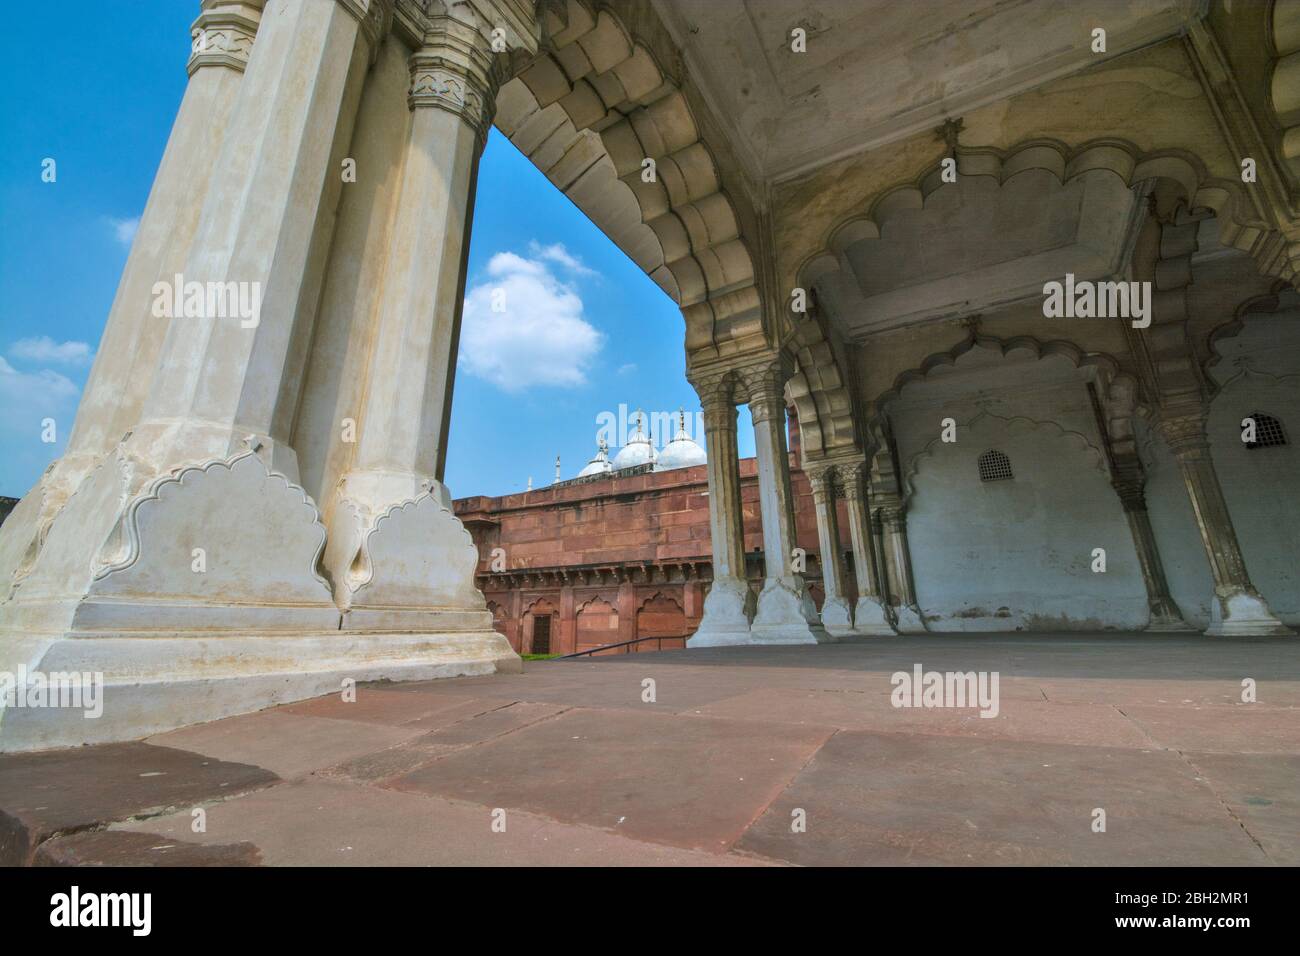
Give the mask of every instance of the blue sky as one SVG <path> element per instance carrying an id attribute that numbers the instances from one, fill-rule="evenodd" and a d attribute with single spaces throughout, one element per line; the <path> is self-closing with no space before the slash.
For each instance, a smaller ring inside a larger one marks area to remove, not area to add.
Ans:
<path id="1" fill-rule="evenodd" d="M 103 3 L 65 2 L 26 6 L 23 29 L 0 34 L 0 82 L 6 91 L 0 136 L 0 380 L 0 495 L 22 496 L 62 448 L 127 255 L 132 229 L 143 208 L 186 83 L 189 26 L 198 10 L 197 0 L 141 0 L 130 30 L 113 31 L 112 56 L 87 61 L 84 44 L 67 43 L 67 24 L 102 20 Z M 617 413 L 620 404 L 649 411 L 698 410 L 698 402 L 684 376 L 683 322 L 675 305 L 503 137 L 493 131 L 482 159 L 469 262 L 467 311 L 454 400 L 446 479 L 453 495 L 502 494 L 553 481 L 555 455 L 561 455 L 563 477 L 575 475 L 593 453 L 599 413 Z M 492 288 L 512 289 L 504 316 L 487 306 Z M 49 156 L 57 161 L 57 182 L 41 182 L 42 161 Z M 41 442 L 41 420 L 56 420 L 57 443 Z M 741 428 L 741 454 L 752 454 L 752 436 Z"/>

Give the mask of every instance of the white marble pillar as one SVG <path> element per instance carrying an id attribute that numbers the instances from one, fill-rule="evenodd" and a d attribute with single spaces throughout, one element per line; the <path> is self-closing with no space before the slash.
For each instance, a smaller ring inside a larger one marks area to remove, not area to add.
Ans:
<path id="1" fill-rule="evenodd" d="M 845 594 L 845 576 L 840 544 L 836 497 L 836 468 L 830 465 L 808 466 L 806 471 L 812 488 L 818 532 L 824 598 L 821 610 L 821 623 L 832 637 L 840 638 L 852 633 L 852 612 Z"/>
<path id="2" fill-rule="evenodd" d="M 737 410 L 734 399 L 732 377 L 725 374 L 692 377 L 692 382 L 699 396 L 704 417 L 707 456 L 712 562 L 712 581 L 704 601 L 703 616 L 699 626 L 687 643 L 692 647 L 744 644 L 750 643 L 750 624 L 754 611 L 754 595 L 746 579 L 737 443 Z"/>
<path id="3" fill-rule="evenodd" d="M 132 453 L 160 470 L 183 462 L 222 458 L 251 449 L 272 469 L 297 480 L 297 459 L 289 443 L 312 314 L 342 182 L 341 163 L 347 153 L 363 80 L 379 39 L 379 24 L 363 4 L 349 0 L 300 0 L 268 5 L 182 273 L 183 288 L 170 290 L 184 305 L 184 314 L 170 316 L 159 362 L 129 447 Z M 203 298 L 190 308 L 192 293 Z"/>
<path id="4" fill-rule="evenodd" d="M 877 547 L 868 508 L 868 483 L 865 471 L 865 463 L 855 463 L 839 468 L 844 490 L 851 545 L 853 550 L 855 578 L 857 593 L 853 616 L 854 633 L 865 636 L 891 635 L 895 632 L 878 586 Z"/>
<path id="5" fill-rule="evenodd" d="M 883 500 L 879 511 L 882 524 L 883 541 L 892 610 L 898 632 L 904 634 L 926 632 L 915 595 L 909 548 L 906 532 L 906 504 L 897 498 Z"/>
<path id="6" fill-rule="evenodd" d="M 485 605 L 474 584 L 475 557 L 466 532 L 451 511 L 451 495 L 438 479 L 445 451 L 478 163 L 493 113 L 501 57 L 475 27 L 443 17 L 412 56 L 408 101 L 412 114 L 398 179 L 398 197 L 368 360 L 365 406 L 359 421 L 354 461 L 339 483 L 330 516 L 326 561 L 340 606 L 349 611 L 346 627 L 395 626 L 448 631 L 482 616 Z"/>
<path id="7" fill-rule="evenodd" d="M 1162 417 L 1158 427 L 1178 462 L 1191 502 L 1210 566 L 1215 590 L 1214 600 L 1211 605 L 1211 625 L 1204 633 L 1215 636 L 1267 636 L 1292 634 L 1291 630 L 1278 620 L 1250 580 L 1221 487 L 1215 471 L 1205 427 L 1204 410 Z"/>
<path id="8" fill-rule="evenodd" d="M 1169 590 L 1163 564 L 1149 515 L 1144 490 L 1145 476 L 1140 462 L 1135 455 L 1114 461 L 1112 484 L 1121 502 L 1133 539 L 1148 599 L 1149 619 L 1146 630 L 1156 632 L 1185 632 L 1193 630 L 1185 621 Z"/>
<path id="9" fill-rule="evenodd" d="M 785 405 L 783 391 L 788 371 L 777 361 L 746 370 L 744 377 L 754 429 L 766 572 L 751 630 L 754 642 L 787 644 L 814 643 L 828 639 L 803 578 L 792 566 L 796 543 L 793 504 L 786 439 Z"/>
<path id="10" fill-rule="evenodd" d="M 11 515 L 0 533 L 0 603 L 7 598 L 15 578 L 33 561 L 44 528 L 96 463 L 109 453 L 137 421 L 168 324 L 152 315 L 153 287 L 160 280 L 170 281 L 183 268 L 257 31 L 264 0 L 203 0 L 200 15 L 193 24 L 188 72 L 190 77 L 135 235 L 69 437 L 66 453 L 52 466 Z"/>

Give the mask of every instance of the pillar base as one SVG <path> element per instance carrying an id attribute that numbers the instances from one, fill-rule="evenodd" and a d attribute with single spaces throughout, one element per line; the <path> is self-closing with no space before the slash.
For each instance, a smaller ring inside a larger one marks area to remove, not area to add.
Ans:
<path id="1" fill-rule="evenodd" d="M 896 623 L 896 629 L 899 634 L 919 634 L 928 632 L 918 607 L 911 605 L 899 605 L 892 608 Z"/>
<path id="2" fill-rule="evenodd" d="M 1216 595 L 1211 610 L 1211 623 L 1204 633 L 1209 636 L 1237 637 L 1266 636 L 1287 636 L 1295 633 L 1275 617 L 1261 596 L 1243 590 L 1239 590 L 1225 595 Z"/>
<path id="3" fill-rule="evenodd" d="M 700 625 L 687 641 L 687 647 L 732 646 L 750 644 L 750 622 L 754 605 L 754 596 L 746 582 L 736 578 L 722 578 L 714 581 L 705 597 L 703 615 Z"/>
<path id="4" fill-rule="evenodd" d="M 1180 618 L 1169 618 L 1152 616 L 1149 623 L 1143 630 L 1149 633 L 1196 633 L 1199 630 Z"/>
<path id="5" fill-rule="evenodd" d="M 758 596 L 757 609 L 751 628 L 752 644 L 810 644 L 831 642 L 832 637 L 818 620 L 814 603 L 799 582 L 792 583 L 782 579 L 769 579 Z"/>
<path id="6" fill-rule="evenodd" d="M 289 634 L 272 632 L 227 634 L 200 631 L 157 633 L 68 634 L 33 645 L 0 633 L 0 657 L 10 671 L 98 673 L 102 674 L 102 715 L 88 718 L 82 709 L 67 707 L 11 707 L 0 711 L 0 753 L 129 740 L 185 726 L 341 691 L 347 678 L 359 683 L 380 680 L 405 681 L 522 671 L 521 660 L 503 636 L 492 630 L 486 611 L 476 630 L 437 634 L 342 634 L 336 630 Z M 14 663 L 10 658 L 25 651 L 27 659 Z"/>
<path id="7" fill-rule="evenodd" d="M 856 635 L 873 637 L 880 636 L 893 636 L 897 634 L 891 622 L 887 611 L 879 602 L 872 598 L 866 597 L 860 597 L 855 604 L 853 630 Z"/>
<path id="8" fill-rule="evenodd" d="M 835 639 L 840 639 L 854 635 L 852 612 L 847 602 L 839 598 L 827 598 L 821 610 L 821 622 L 828 635 Z"/>
<path id="9" fill-rule="evenodd" d="M 318 567 L 326 537 L 316 507 L 305 491 L 249 453 L 187 466 L 156 476 L 141 475 L 143 465 L 119 449 L 92 473 L 54 519 L 33 565 L 0 608 L 0 672 L 100 674 L 104 691 L 103 715 L 88 720 L 81 709 L 16 707 L 0 713 L 0 750 L 30 749 L 124 740 L 338 690 L 344 678 L 410 680 L 521 669 L 518 657 L 495 630 L 482 597 L 472 586 L 474 552 L 467 533 L 427 496 L 393 510 L 371 535 L 371 565 L 377 577 L 348 612 L 340 611 Z M 408 537 L 419 537 L 440 567 L 432 570 L 409 557 Z"/>

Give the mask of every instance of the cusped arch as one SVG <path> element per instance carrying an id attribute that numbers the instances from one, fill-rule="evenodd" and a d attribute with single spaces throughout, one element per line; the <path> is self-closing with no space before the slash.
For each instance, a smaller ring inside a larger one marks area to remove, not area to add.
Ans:
<path id="1" fill-rule="evenodd" d="M 1080 432 L 1068 429 L 1051 420 L 1039 420 L 1024 416 L 1001 416 L 982 409 L 966 422 L 957 424 L 960 429 L 970 429 L 984 422 L 1001 422 L 1005 427 L 1007 434 L 1012 437 L 1040 428 L 1046 429 L 1056 437 L 1064 438 L 1081 451 L 1085 451 L 1097 469 L 1105 475 L 1108 470 L 1104 451 L 1085 435 Z M 902 486 L 906 495 L 910 497 L 914 492 L 914 481 L 924 461 L 932 457 L 939 446 L 943 445 L 942 436 L 937 435 L 910 459 L 903 469 Z"/>
<path id="2" fill-rule="evenodd" d="M 978 348 L 995 352 L 1006 359 L 1017 352 L 1028 353 L 1037 361 L 1057 356 L 1067 358 L 1075 368 L 1094 367 L 1107 379 L 1120 378 L 1120 364 L 1114 357 L 1102 352 L 1089 352 L 1066 340 L 1052 340 L 1043 342 L 1031 336 L 1017 336 L 1004 339 L 994 336 L 972 333 L 949 349 L 932 353 L 917 366 L 898 374 L 890 387 L 878 395 L 871 404 L 872 418 L 877 419 L 884 415 L 889 405 L 900 397 L 904 388 L 911 384 L 922 381 L 938 368 L 955 366 L 962 357 Z"/>
<path id="3" fill-rule="evenodd" d="M 666 603 L 671 604 L 680 612 L 684 613 L 684 608 L 678 599 L 673 595 L 661 590 L 658 590 L 642 599 L 638 604 L 636 610 L 638 614 L 653 603 Z"/>
<path id="4" fill-rule="evenodd" d="M 616 14 L 606 8 L 594 9 L 582 0 L 564 0 L 547 9 L 548 43 L 500 88 L 495 125 L 561 190 L 568 196 L 678 304 L 686 321 L 688 352 L 762 332 L 753 258 L 741 230 L 736 207 L 722 185 L 718 164 L 704 140 L 684 93 L 659 65 L 653 53 L 634 38 Z M 647 161 L 653 161 L 653 176 L 647 175 Z"/>
<path id="5" fill-rule="evenodd" d="M 1094 170 L 1112 172 L 1128 187 L 1149 179 L 1170 181 L 1189 207 L 1212 209 L 1221 224 L 1220 241 L 1252 254 L 1268 226 L 1250 214 L 1251 207 L 1239 183 L 1209 177 L 1203 164 L 1191 154 L 1169 151 L 1145 154 L 1123 140 L 1095 140 L 1073 149 L 1056 140 L 1035 139 L 1008 150 L 988 148 L 958 148 L 956 155 L 959 176 L 991 176 L 1001 185 L 1019 174 L 1032 170 L 1047 170 L 1063 184 Z M 923 208 L 928 198 L 944 184 L 942 162 L 934 164 L 913 181 L 898 184 L 875 194 L 835 223 L 827 232 L 818 250 L 807 255 L 795 268 L 796 284 L 808 289 L 824 276 L 841 270 L 843 254 L 852 243 L 879 238 L 891 219 L 904 212 Z"/>
<path id="6" fill-rule="evenodd" d="M 861 445 L 856 423 L 854 392 L 848 356 L 841 354 L 818 318 L 809 314 L 794 327 L 785 347 L 794 360 L 795 372 L 786 385 L 786 401 L 795 407 L 799 419 L 801 442 L 805 461 Z"/>
<path id="7" fill-rule="evenodd" d="M 1213 395 L 1229 382 L 1235 375 L 1221 383 L 1222 370 L 1217 368 L 1224 360 L 1223 349 L 1228 343 L 1246 330 L 1247 318 L 1252 315 L 1265 315 L 1277 312 L 1300 303 L 1295 294 L 1284 282 L 1279 281 L 1266 293 L 1248 298 L 1235 309 L 1231 318 L 1213 328 L 1208 334 L 1207 355 L 1202 366 L 1206 381 Z"/>
<path id="8" fill-rule="evenodd" d="M 598 594 L 590 597 L 578 606 L 573 614 L 577 617 L 588 611 L 604 613 L 612 612 L 617 615 L 616 602 Z"/>

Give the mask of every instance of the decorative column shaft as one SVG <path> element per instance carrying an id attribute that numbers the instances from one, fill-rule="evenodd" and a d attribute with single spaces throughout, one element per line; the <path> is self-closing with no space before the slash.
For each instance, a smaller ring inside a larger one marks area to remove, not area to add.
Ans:
<path id="1" fill-rule="evenodd" d="M 109 451 L 137 421 L 168 325 L 152 313 L 155 283 L 173 283 L 176 274 L 182 272 L 234 107 L 255 38 L 264 0 L 203 0 L 202 11 L 192 27 L 192 53 L 187 67 L 190 78 L 135 236 L 69 442 L 67 458 L 95 458 Z"/>
<path id="2" fill-rule="evenodd" d="M 1150 617 L 1146 630 L 1158 632 L 1181 632 L 1190 630 L 1170 593 L 1163 565 L 1148 512 L 1144 491 L 1145 479 L 1140 462 L 1132 460 L 1116 464 L 1117 473 L 1113 485 L 1119 497 L 1130 527 L 1148 598 Z"/>
<path id="3" fill-rule="evenodd" d="M 899 499 L 887 499 L 880 508 L 884 547 L 892 607 L 899 633 L 922 633 L 926 631 L 915 596 L 908 541 L 906 533 L 906 504 Z"/>
<path id="4" fill-rule="evenodd" d="M 746 579 L 737 443 L 737 410 L 734 402 L 731 379 L 723 374 L 692 380 L 700 399 L 705 423 L 713 579 L 704 601 L 703 616 L 699 627 L 689 640 L 690 647 L 748 643 L 750 623 L 754 607 L 754 597 Z"/>
<path id="5" fill-rule="evenodd" d="M 1197 524 L 1206 552 L 1215 588 L 1215 600 L 1212 605 L 1211 624 L 1205 633 L 1216 636 L 1261 635 L 1282 635 L 1292 633 L 1273 614 L 1250 580 L 1225 500 L 1214 468 L 1205 427 L 1204 410 L 1164 418 L 1159 422 L 1159 429 L 1177 460 L 1192 504 Z"/>
<path id="6" fill-rule="evenodd" d="M 478 164 L 493 114 L 499 73 L 489 39 L 472 26 L 445 16 L 435 18 L 422 47 L 411 56 L 408 104 L 412 114 L 398 181 L 398 197 L 366 374 L 366 398 L 358 429 L 355 459 L 337 488 L 338 501 L 330 510 L 330 538 L 325 559 L 341 607 L 352 608 L 357 589 L 371 587 L 368 603 L 376 602 L 375 589 L 386 585 L 369 552 L 368 537 L 378 520 L 392 509 L 427 495 L 435 500 L 425 508 L 444 511 L 448 546 L 454 546 L 458 524 L 451 514 L 451 495 L 441 482 L 462 313 L 464 286 Z M 399 577 L 420 562 L 402 561 L 388 569 Z M 456 602 L 475 603 L 471 584 Z M 507 303 L 507 309 L 526 309 L 529 303 Z M 426 520 L 437 524 L 440 518 L 431 513 Z M 390 520 L 419 520 L 411 515 Z"/>
<path id="7" fill-rule="evenodd" d="M 838 637 L 852 632 L 852 613 L 845 596 L 844 573 L 840 544 L 835 489 L 836 469 L 832 466 L 822 466 L 807 470 L 813 493 L 818 532 L 824 596 L 821 612 L 821 621 L 829 634 Z"/>
<path id="8" fill-rule="evenodd" d="M 895 634 L 878 587 L 877 545 L 867 504 L 868 490 L 864 463 L 840 468 L 845 493 L 847 517 L 853 554 L 857 597 L 853 615 L 854 631 L 859 634 L 875 636 Z"/>
<path id="9" fill-rule="evenodd" d="M 132 244 L 81 399 L 65 453 L 8 518 L 0 542 L 0 602 L 7 597 L 15 575 L 34 559 L 42 531 L 96 463 L 117 445 L 138 420 L 168 324 L 153 315 L 154 289 L 159 281 L 171 283 L 184 265 L 234 107 L 258 25 L 264 0 L 203 0 L 200 15 L 193 25 L 189 80 Z"/>
<path id="10" fill-rule="evenodd" d="M 181 462 L 224 459 L 249 447 L 274 469 L 296 481 L 299 469 L 289 442 L 309 338 L 308 317 L 319 286 L 342 182 L 339 169 L 349 145 L 361 88 L 375 41 L 372 14 L 383 7 L 336 0 L 304 0 L 267 6 L 192 242 L 171 301 L 173 308 L 156 370 L 130 448 L 160 471 Z"/>
<path id="11" fill-rule="evenodd" d="M 795 573 L 791 564 L 796 541 L 785 422 L 784 383 L 789 376 L 781 362 L 773 362 L 746 371 L 744 376 L 754 430 L 766 570 L 764 586 L 759 595 L 752 630 L 756 641 L 774 643 L 814 643 L 827 638 L 802 575 Z"/>

